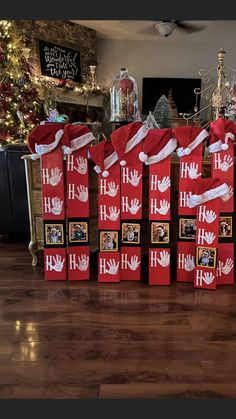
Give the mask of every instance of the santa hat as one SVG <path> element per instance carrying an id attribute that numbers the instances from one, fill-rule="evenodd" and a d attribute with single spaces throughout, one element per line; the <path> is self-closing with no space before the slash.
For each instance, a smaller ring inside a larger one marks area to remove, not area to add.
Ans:
<path id="1" fill-rule="evenodd" d="M 184 127 L 179 127 L 175 128 L 172 130 L 173 136 L 177 139 L 178 143 L 178 147 L 176 151 L 178 156 L 179 157 L 181 157 L 191 154 L 192 151 L 204 141 L 204 139 L 208 137 L 209 135 L 208 130 L 197 127 L 191 126 L 182 126 Z"/>
<path id="2" fill-rule="evenodd" d="M 172 137 L 172 130 L 169 128 L 165 128 L 163 129 L 152 129 L 148 132 L 143 144 L 143 151 L 139 155 L 139 159 L 147 165 L 149 165 L 160 162 L 166 158 L 176 149 L 177 145 L 177 140 Z"/>
<path id="3" fill-rule="evenodd" d="M 78 150 L 82 148 L 86 145 L 93 141 L 95 138 L 90 130 L 87 126 L 67 124 L 64 129 L 64 134 L 62 140 L 65 155 L 66 154 L 71 154 L 73 151 Z"/>
<path id="4" fill-rule="evenodd" d="M 111 136 L 111 140 L 114 148 L 117 153 L 119 159 L 122 166 L 126 165 L 125 154 L 129 152 L 144 139 L 148 131 L 143 124 L 138 122 L 134 122 L 127 125 L 123 126 L 112 132 Z"/>
<path id="5" fill-rule="evenodd" d="M 99 143 L 90 148 L 90 153 L 91 157 L 96 164 L 94 168 L 95 171 L 99 174 L 101 173 L 103 177 L 108 177 L 109 173 L 108 169 L 114 164 L 118 161 L 118 156 L 111 142 L 105 139 Z"/>
<path id="6" fill-rule="evenodd" d="M 193 182 L 193 192 L 190 196 L 188 200 L 188 207 L 191 208 L 214 199 L 220 197 L 224 200 L 229 192 L 229 186 L 225 183 L 223 183 L 220 179 L 216 178 L 207 178 L 203 179 L 199 179 L 197 182 Z"/>
<path id="7" fill-rule="evenodd" d="M 49 153 L 55 149 L 58 145 L 63 135 L 64 129 L 64 124 L 60 123 L 45 123 L 34 128 L 28 137 L 28 145 L 31 152 L 32 153 L 31 158 L 36 160 L 41 155 Z"/>
<path id="8" fill-rule="evenodd" d="M 235 137 L 235 134 L 236 130 L 235 125 L 232 120 L 228 120 L 221 118 L 220 118 L 210 123 L 210 144 L 208 148 L 209 153 L 219 152 L 223 150 L 228 150 L 229 146 L 228 145 L 228 140 L 230 140 L 234 141 Z"/>

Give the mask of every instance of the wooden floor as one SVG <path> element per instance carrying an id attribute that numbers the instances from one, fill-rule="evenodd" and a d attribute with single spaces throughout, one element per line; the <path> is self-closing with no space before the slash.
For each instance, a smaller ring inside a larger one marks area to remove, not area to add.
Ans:
<path id="1" fill-rule="evenodd" d="M 232 286 L 221 287 L 214 291 L 194 290 L 190 284 L 178 285 L 174 283 L 169 287 L 149 287 L 146 282 L 137 283 L 97 284 L 96 280 L 80 283 L 44 282 L 42 265 L 35 268 L 31 268 L 31 259 L 25 244 L 0 244 L 0 398 L 236 398 L 236 289 Z"/>

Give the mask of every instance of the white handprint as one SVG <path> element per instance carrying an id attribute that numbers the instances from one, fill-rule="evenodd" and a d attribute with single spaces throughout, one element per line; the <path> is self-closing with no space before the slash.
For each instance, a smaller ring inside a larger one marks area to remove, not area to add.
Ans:
<path id="1" fill-rule="evenodd" d="M 76 158 L 77 168 L 75 165 L 74 168 L 79 174 L 86 174 L 87 172 L 87 159 L 82 158 L 84 157 L 79 156 L 79 158 Z"/>
<path id="2" fill-rule="evenodd" d="M 51 212 L 55 215 L 60 215 L 62 211 L 63 201 L 61 201 L 59 197 L 53 197 L 52 200 L 52 205 Z"/>
<path id="3" fill-rule="evenodd" d="M 55 186 L 60 182 L 62 175 L 62 173 L 58 167 L 57 166 L 54 170 L 52 167 L 51 172 L 51 177 L 49 178 L 49 182 L 51 186 Z"/>
<path id="4" fill-rule="evenodd" d="M 228 171 L 229 168 L 234 164 L 233 159 L 230 155 L 225 155 L 223 160 L 224 161 L 220 163 L 220 169 L 225 172 Z"/>
<path id="5" fill-rule="evenodd" d="M 193 269 L 194 271 L 195 265 L 194 260 L 194 256 L 193 256 L 189 254 L 187 254 L 185 260 L 184 265 L 184 269 L 188 272 L 192 271 Z"/>
<path id="6" fill-rule="evenodd" d="M 233 260 L 231 258 L 227 258 L 225 265 L 225 266 L 222 267 L 221 270 L 225 275 L 228 275 L 230 273 L 234 266 Z"/>
<path id="7" fill-rule="evenodd" d="M 79 195 L 75 194 L 75 197 L 82 202 L 87 202 L 88 200 L 88 187 L 86 187 L 83 185 L 79 185 L 78 187 L 77 185 L 77 190 Z"/>
<path id="8" fill-rule="evenodd" d="M 129 268 L 133 271 L 136 271 L 137 270 L 140 263 L 139 259 L 138 261 L 138 256 L 132 256 L 130 262 L 128 262 L 128 264 Z"/>
<path id="9" fill-rule="evenodd" d="M 207 210 L 205 214 L 204 220 L 208 223 L 212 223 L 216 218 L 217 216 L 215 212 L 211 210 Z"/>
<path id="10" fill-rule="evenodd" d="M 209 273 L 205 272 L 203 277 L 203 281 L 208 285 L 210 285 L 213 281 L 215 277 L 212 273 Z"/>
<path id="11" fill-rule="evenodd" d="M 130 182 L 132 186 L 138 186 L 139 183 L 142 176 L 142 174 L 138 175 L 138 170 L 134 170 L 130 172 L 130 176 L 129 181 Z"/>
<path id="12" fill-rule="evenodd" d="M 159 210 L 157 207 L 156 210 L 156 211 L 162 215 L 166 215 L 167 214 L 170 207 L 170 203 L 167 203 L 169 202 L 165 200 L 161 200 L 160 202 L 160 206 Z"/>
<path id="13" fill-rule="evenodd" d="M 112 197 L 115 197 L 117 194 L 119 187 L 119 185 L 116 186 L 115 182 L 109 182 L 108 185 L 108 191 L 107 189 L 104 193 L 104 195 L 108 195 Z"/>
<path id="14" fill-rule="evenodd" d="M 110 209 L 109 210 L 110 214 L 105 216 L 107 217 L 110 221 L 116 221 L 118 218 L 120 213 L 120 209 L 118 210 L 116 206 L 112 206 L 108 208 Z"/>
<path id="15" fill-rule="evenodd" d="M 117 265 L 115 259 L 110 259 L 107 263 L 109 269 L 106 269 L 106 273 L 113 275 L 116 275 L 118 271 L 119 266 L 119 262 L 117 262 Z"/>
<path id="16" fill-rule="evenodd" d="M 160 252 L 160 260 L 158 257 L 158 263 L 163 267 L 167 267 L 169 265 L 170 261 L 170 254 L 166 251 L 164 250 Z"/>
<path id="17" fill-rule="evenodd" d="M 160 192 L 164 192 L 169 188 L 171 183 L 170 181 L 170 177 L 168 176 L 164 177 L 163 177 L 162 181 L 158 180 L 158 189 Z"/>
<path id="18" fill-rule="evenodd" d="M 205 232 L 204 239 L 208 244 L 212 244 L 212 243 L 215 239 L 216 237 L 214 233 L 210 232 Z"/>
<path id="19" fill-rule="evenodd" d="M 139 204 L 139 200 L 135 198 L 136 199 L 132 199 L 131 202 L 131 206 L 129 206 L 129 212 L 134 215 L 137 214 L 137 213 L 139 210 L 141 206 L 141 204 Z"/>
<path id="20" fill-rule="evenodd" d="M 89 256 L 87 256 L 84 254 L 82 254 L 80 258 L 80 256 L 78 256 L 78 263 L 79 261 L 78 269 L 81 271 L 86 271 L 88 269 L 89 261 Z"/>
<path id="21" fill-rule="evenodd" d="M 230 186 L 227 194 L 221 197 L 222 200 L 226 202 L 227 201 L 233 196 L 234 192 L 233 188 L 234 187 Z"/>
<path id="22" fill-rule="evenodd" d="M 50 261 L 49 263 L 49 267 L 50 265 L 51 269 L 55 270 L 57 272 L 61 272 L 63 268 L 65 260 L 64 258 L 62 261 L 62 257 L 58 255 L 54 256 L 53 255 L 53 260 L 54 266 Z"/>
<path id="23" fill-rule="evenodd" d="M 198 171 L 198 164 L 196 164 L 192 162 L 192 164 L 191 162 L 188 168 L 188 175 L 190 179 L 197 179 L 200 175 L 201 177 L 201 173 L 197 173 Z"/>

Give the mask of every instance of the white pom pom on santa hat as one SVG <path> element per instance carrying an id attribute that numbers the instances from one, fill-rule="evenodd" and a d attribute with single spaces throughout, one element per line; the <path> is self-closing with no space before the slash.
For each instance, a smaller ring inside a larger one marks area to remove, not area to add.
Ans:
<path id="1" fill-rule="evenodd" d="M 64 153 L 68 155 L 72 154 L 72 150 L 73 151 L 70 147 L 64 146 L 63 147 Z"/>
<path id="2" fill-rule="evenodd" d="M 126 165 L 126 161 L 125 160 L 121 160 L 120 163 L 121 166 L 125 166 Z"/>
<path id="3" fill-rule="evenodd" d="M 221 148 L 221 149 L 225 151 L 228 150 L 229 146 L 227 143 L 222 143 Z"/>
<path id="4" fill-rule="evenodd" d="M 144 163 L 145 162 L 148 160 L 148 156 L 149 155 L 145 154 L 143 151 L 139 153 L 139 160 Z"/>
<path id="5" fill-rule="evenodd" d="M 102 173 L 103 178 L 104 177 L 108 177 L 109 176 L 109 172 L 106 170 L 105 169 Z"/>
<path id="6" fill-rule="evenodd" d="M 191 150 L 188 146 L 186 149 L 185 147 L 185 155 L 187 155 L 191 154 Z"/>

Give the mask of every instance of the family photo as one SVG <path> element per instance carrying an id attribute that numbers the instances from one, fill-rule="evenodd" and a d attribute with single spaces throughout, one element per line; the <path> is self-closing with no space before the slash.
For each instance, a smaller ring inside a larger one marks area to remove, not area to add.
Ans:
<path id="1" fill-rule="evenodd" d="M 169 223 L 165 222 L 167 223 L 152 222 L 151 225 L 151 243 L 169 243 Z"/>
<path id="2" fill-rule="evenodd" d="M 70 222 L 69 225 L 69 241 L 72 242 L 88 242 L 88 223 L 86 222 L 74 223 L 76 222 Z"/>
<path id="3" fill-rule="evenodd" d="M 219 237 L 232 237 L 232 217 L 219 217 Z"/>
<path id="4" fill-rule="evenodd" d="M 100 251 L 108 251 L 117 252 L 118 250 L 118 232 L 116 231 L 104 231 L 100 232 Z"/>
<path id="5" fill-rule="evenodd" d="M 210 248 L 198 247 L 197 250 L 197 256 L 196 254 L 197 263 L 196 261 L 197 266 L 202 266 L 211 268 L 215 268 L 216 266 L 216 261 L 217 249 L 215 248 Z"/>
<path id="6" fill-rule="evenodd" d="M 47 245 L 54 244 L 62 244 L 64 243 L 63 224 L 46 224 L 45 227 L 45 240 Z"/>
<path id="7" fill-rule="evenodd" d="M 190 239 L 195 240 L 196 236 L 196 219 L 187 218 L 181 218 L 179 221 L 179 238 L 186 239 Z"/>
<path id="8" fill-rule="evenodd" d="M 137 244 L 141 243 L 140 242 L 140 224 L 130 223 L 123 223 L 122 226 L 122 242 L 126 243 L 127 242 Z"/>

